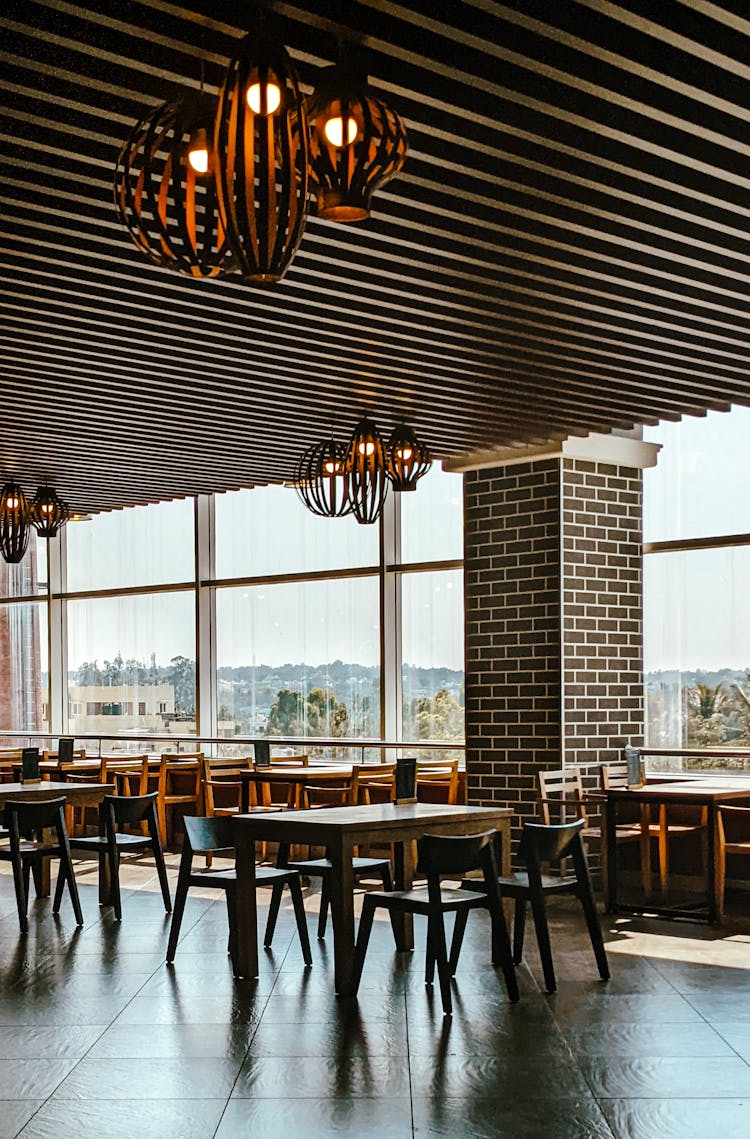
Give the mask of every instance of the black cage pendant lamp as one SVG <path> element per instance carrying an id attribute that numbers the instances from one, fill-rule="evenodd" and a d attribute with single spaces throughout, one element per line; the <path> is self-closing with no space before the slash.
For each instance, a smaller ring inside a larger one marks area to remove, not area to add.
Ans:
<path id="1" fill-rule="evenodd" d="M 273 283 L 281 280 L 295 255 L 303 233 L 307 210 L 309 145 L 307 116 L 297 74 L 288 53 L 271 29 L 271 14 L 259 14 L 255 26 L 240 44 L 238 54 L 230 61 L 220 95 L 215 132 L 219 208 L 243 279 L 253 283 Z"/>
<path id="2" fill-rule="evenodd" d="M 61 500 L 54 489 L 45 485 L 38 488 L 30 509 L 30 516 L 31 522 L 40 537 L 49 538 L 55 538 L 60 530 L 70 519 L 71 511 L 67 504 Z"/>
<path id="3" fill-rule="evenodd" d="M 426 445 L 421 442 L 412 428 L 402 424 L 395 428 L 389 440 L 387 450 L 387 475 L 395 492 L 406 492 L 416 490 L 417 483 L 431 468 L 432 460 Z"/>
<path id="4" fill-rule="evenodd" d="M 386 475 L 386 462 L 385 449 L 382 438 L 374 422 L 365 416 L 355 427 L 348 449 L 346 463 L 347 493 L 354 517 L 360 524 L 372 524 L 379 518 L 387 494 L 388 482 Z"/>
<path id="5" fill-rule="evenodd" d="M 354 58 L 349 57 L 324 71 L 309 103 L 309 115 L 311 126 L 311 179 L 316 198 L 316 216 L 335 222 L 348 223 L 359 221 L 369 217 L 372 194 L 396 175 L 403 165 L 408 151 L 407 131 L 402 120 L 382 99 L 375 97 L 368 87 L 367 76 Z"/>
<path id="6" fill-rule="evenodd" d="M 11 480 L 0 489 L 0 554 L 7 563 L 16 564 L 22 560 L 27 550 L 31 528 L 30 511 L 28 502 L 21 487 Z"/>
<path id="7" fill-rule="evenodd" d="M 320 516 L 333 518 L 346 516 L 353 510 L 347 495 L 346 466 L 346 450 L 332 438 L 316 444 L 303 453 L 297 465 L 294 477 L 294 485 L 301 500 L 312 513 Z"/>
<path id="8" fill-rule="evenodd" d="M 137 124 L 118 156 L 114 186 L 115 205 L 137 248 L 155 264 L 195 278 L 217 277 L 234 269 L 234 256 L 218 211 L 213 146 L 213 127 L 216 110 L 216 99 L 203 92 L 183 91 L 173 100 L 158 107 Z"/>

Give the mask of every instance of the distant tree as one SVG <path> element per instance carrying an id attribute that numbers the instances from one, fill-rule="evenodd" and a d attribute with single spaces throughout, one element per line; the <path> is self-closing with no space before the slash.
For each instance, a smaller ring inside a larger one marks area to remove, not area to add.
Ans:
<path id="1" fill-rule="evenodd" d="M 411 703 L 411 718 L 414 723 L 417 739 L 458 739 L 464 735 L 464 711 L 458 700 L 446 689 L 441 688 L 432 696 L 414 698 Z"/>
<path id="2" fill-rule="evenodd" d="M 167 682 L 173 686 L 175 695 L 175 712 L 183 714 L 195 714 L 195 667 L 193 661 L 181 655 L 172 658 L 166 673 Z"/>
<path id="3" fill-rule="evenodd" d="M 688 746 L 703 747 L 717 746 L 725 742 L 727 734 L 725 721 L 722 713 L 729 710 L 728 695 L 722 683 L 713 686 L 697 681 L 693 688 L 686 689 Z"/>
<path id="4" fill-rule="evenodd" d="M 269 736 L 294 736 L 303 734 L 302 730 L 304 721 L 303 709 L 304 705 L 302 694 L 284 688 L 279 690 L 269 712 L 265 733 Z"/>
<path id="5" fill-rule="evenodd" d="M 76 683 L 80 686 L 95 686 L 102 684 L 102 675 L 98 667 L 97 661 L 82 663 L 76 671 Z"/>

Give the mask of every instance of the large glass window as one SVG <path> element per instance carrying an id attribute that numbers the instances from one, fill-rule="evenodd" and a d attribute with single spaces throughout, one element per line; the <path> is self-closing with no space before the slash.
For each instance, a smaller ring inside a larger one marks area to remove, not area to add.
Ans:
<path id="1" fill-rule="evenodd" d="M 271 486 L 216 495 L 216 578 L 253 577 L 339 569 L 377 565 L 379 561 L 378 526 L 357 525 L 351 517 L 331 519 L 315 516 L 302 504 L 293 488 Z"/>
<path id="2" fill-rule="evenodd" d="M 736 407 L 729 413 L 710 413 L 705 417 L 662 425 L 648 432 L 649 440 L 663 443 L 657 466 L 644 474 L 644 526 L 646 541 L 671 543 L 674 549 L 647 552 L 644 558 L 644 657 L 647 747 L 673 749 L 750 749 L 750 546 L 726 540 L 750 532 L 750 507 L 742 489 L 750 476 L 750 459 L 745 442 L 750 425 L 750 409 Z M 652 768 L 750 767 L 746 757 L 708 756 L 650 758 Z M 688 545 L 694 539 L 704 540 L 705 548 Z"/>
<path id="3" fill-rule="evenodd" d="M 196 725 L 195 674 L 195 599 L 192 591 L 76 600 L 68 601 L 68 730 L 70 734 L 99 733 L 109 736 L 122 732 L 165 734 L 194 734 Z"/>
<path id="4" fill-rule="evenodd" d="M 69 591 L 76 592 L 167 584 L 195 580 L 194 499 L 188 499 L 99 514 L 88 521 L 67 526 L 67 586 Z"/>
<path id="5" fill-rule="evenodd" d="M 420 481 L 415 492 L 401 493 L 402 561 L 409 563 L 461 559 L 463 555 L 463 479 L 461 475 L 445 473 L 438 466 L 434 466 Z"/>
<path id="6" fill-rule="evenodd" d="M 464 675 L 462 574 L 459 570 L 402 574 L 402 734 L 404 739 L 464 740 Z"/>
<path id="7" fill-rule="evenodd" d="M 217 696 L 220 735 L 314 736 L 325 737 L 376 737 L 380 735 L 380 651 L 378 578 L 366 577 L 219 589 L 216 596 L 217 648 Z"/>
<path id="8" fill-rule="evenodd" d="M 48 654 L 47 607 L 45 603 L 28 601 L 0 605 L 0 727 L 11 729 L 24 729 L 30 731 L 45 731 L 48 726 Z"/>

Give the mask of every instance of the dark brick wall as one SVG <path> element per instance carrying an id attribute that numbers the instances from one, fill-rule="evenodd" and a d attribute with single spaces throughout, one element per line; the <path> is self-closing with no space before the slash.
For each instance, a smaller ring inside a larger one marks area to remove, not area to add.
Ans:
<path id="1" fill-rule="evenodd" d="M 641 585 L 641 472 L 609 465 L 564 458 L 467 473 L 464 480 L 467 789 L 470 803 L 503 803 L 514 807 L 519 820 L 536 817 L 536 772 L 576 763 L 585 766 L 587 786 L 595 784 L 598 763 L 615 759 L 626 740 L 641 742 L 643 727 Z"/>
<path id="2" fill-rule="evenodd" d="M 501 470 L 468 472 L 464 480 L 464 524 L 467 785 L 469 802 L 511 804 L 521 818 L 535 815 L 535 773 L 538 768 L 559 766 L 561 687 L 560 600 L 560 472 L 558 460 L 545 460 Z"/>
<path id="3" fill-rule="evenodd" d="M 643 725 L 642 591 L 641 560 L 642 530 L 642 481 L 640 471 L 604 464 L 564 458 L 562 462 L 563 558 L 563 651 L 564 705 L 563 720 L 565 765 L 615 761 L 625 742 L 642 743 Z"/>

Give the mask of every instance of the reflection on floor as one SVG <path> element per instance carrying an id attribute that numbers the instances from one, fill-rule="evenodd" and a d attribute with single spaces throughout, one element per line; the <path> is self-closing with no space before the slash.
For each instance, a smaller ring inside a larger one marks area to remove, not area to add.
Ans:
<path id="1" fill-rule="evenodd" d="M 443 1022 L 439 999 L 422 985 L 424 930 L 417 928 L 418 949 L 408 961 L 394 956 L 389 927 L 381 922 L 374 931 L 359 1001 L 343 1003 L 333 999 L 329 945 L 314 942 L 314 967 L 304 971 L 290 912 L 284 913 L 258 983 L 235 983 L 228 968 L 224 900 L 190 900 L 174 970 L 163 965 L 168 927 L 149 863 L 124 867 L 124 919 L 120 927 L 97 906 L 93 864 L 78 864 L 86 926 L 76 933 L 66 898 L 60 921 L 52 919 L 49 900 L 35 902 L 28 939 L 20 939 L 7 867 L 0 874 L 0 1137 L 144 1139 L 295 1139 L 435 1137 L 541 1139 L 684 1139 L 707 1135 L 735 1139 L 750 1135 L 750 927 L 737 925 L 716 932 L 696 925 L 627 920 L 605 921 L 613 976 L 608 986 L 599 982 L 580 919 L 567 904 L 555 908 L 553 934 L 560 992 L 545 996 L 531 931 L 528 962 L 520 969 L 522 1003 L 512 1008 L 488 962 L 487 930 L 482 916 L 471 922 L 457 981 L 452 1022 Z M 311 935 L 318 896 L 310 895 Z"/>

